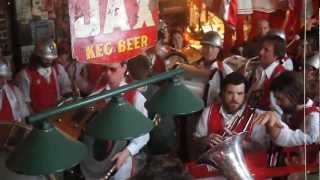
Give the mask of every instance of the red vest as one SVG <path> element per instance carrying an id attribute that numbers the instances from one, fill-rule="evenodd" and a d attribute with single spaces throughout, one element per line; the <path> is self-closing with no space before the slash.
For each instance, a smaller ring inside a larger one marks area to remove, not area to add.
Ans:
<path id="1" fill-rule="evenodd" d="M 156 74 L 161 73 L 162 73 L 166 71 L 166 69 L 165 65 L 164 60 L 163 60 L 157 56 L 156 57 L 153 67 L 153 72 L 158 73 Z"/>
<path id="2" fill-rule="evenodd" d="M 285 71 L 285 68 L 281 65 L 283 64 L 280 64 L 276 66 L 276 67 L 273 71 L 271 75 L 270 79 L 266 79 L 263 83 L 262 90 L 262 96 L 260 101 L 258 105 L 258 107 L 259 109 L 268 110 L 270 109 L 271 102 L 270 101 L 270 86 L 272 81 L 283 72 Z"/>
<path id="3" fill-rule="evenodd" d="M 123 96 L 124 100 L 130 104 L 130 105 L 134 105 L 134 99 L 137 92 L 137 90 L 128 90 L 130 91 L 126 91 Z M 101 100 L 96 102 L 96 107 L 99 109 L 105 107 L 107 103 L 106 104 L 105 100 Z"/>
<path id="4" fill-rule="evenodd" d="M 208 134 L 212 133 L 216 133 L 221 135 L 223 134 L 224 122 L 222 117 L 219 111 L 221 106 L 216 104 L 210 106 L 208 118 Z M 253 122 L 252 121 L 248 122 L 251 116 L 254 112 L 254 110 L 248 107 L 246 107 L 241 117 L 236 120 L 235 121 L 230 128 L 230 130 L 238 133 L 243 131 L 247 125 L 248 128 L 247 131 L 251 134 Z M 247 153 L 245 157 L 247 165 L 251 172 L 255 172 L 258 167 L 265 167 L 267 162 L 267 157 L 265 152 L 261 151 L 257 152 Z M 191 162 L 186 164 L 186 166 L 191 175 L 196 178 L 202 178 L 223 175 L 218 171 L 208 171 L 208 168 L 205 166 L 197 164 L 195 162 Z M 260 179 L 264 179 L 264 177 L 260 177 L 255 176 L 256 180 Z"/>
<path id="5" fill-rule="evenodd" d="M 31 106 L 34 112 L 40 112 L 49 108 L 52 107 L 56 106 L 58 102 L 58 98 L 57 94 L 58 90 L 57 83 L 58 85 L 57 80 L 54 74 L 54 72 L 51 73 L 50 78 L 50 83 L 48 83 L 46 79 L 38 73 L 37 69 L 32 67 L 27 69 L 26 70 L 30 80 L 30 90 Z M 54 70 L 54 67 L 50 69 Z"/>
<path id="6" fill-rule="evenodd" d="M 92 86 L 95 89 L 99 89 L 103 87 L 107 82 L 107 80 L 104 75 L 104 67 L 102 65 L 96 64 L 89 64 L 87 67 L 87 78 L 89 82 Z"/>
<path id="7" fill-rule="evenodd" d="M 222 135 L 224 131 L 224 121 L 219 111 L 221 106 L 217 104 L 213 104 L 215 105 L 211 105 L 210 108 L 208 116 L 208 134 L 214 133 Z M 230 126 L 230 130 L 235 132 L 238 133 L 242 132 L 245 128 L 246 126 L 247 128 L 246 130 L 251 134 L 253 124 L 252 123 L 253 121 L 248 122 L 249 119 L 254 112 L 255 111 L 248 107 L 246 107 L 243 113 L 240 118 L 236 119 L 234 123 L 233 121 L 231 128 Z"/>
<path id="8" fill-rule="evenodd" d="M 2 104 L 2 109 L 0 111 L 0 122 L 12 122 L 14 120 L 12 112 L 11 106 L 7 97 L 6 93 L 4 92 L 3 91 Z"/>
<path id="9" fill-rule="evenodd" d="M 130 105 L 134 105 L 134 99 L 137 92 L 137 90 L 130 90 L 126 92 L 125 91 L 123 98 L 124 96 L 124 98 Z"/>
<path id="10" fill-rule="evenodd" d="M 311 106 L 305 108 L 305 115 L 304 113 L 304 110 L 301 110 L 295 113 L 290 120 L 288 125 L 289 125 L 290 128 L 294 130 L 299 129 L 299 128 L 303 122 L 304 116 L 314 112 L 320 112 L 320 110 L 318 106 Z M 316 162 L 314 161 L 318 159 L 317 156 L 317 151 L 319 151 L 319 144 L 318 146 L 314 145 L 307 145 L 307 163 Z M 295 151 L 301 150 L 299 151 L 303 152 L 304 150 L 304 146 L 299 146 L 295 147 L 284 148 L 284 150 L 283 150 L 286 154 L 286 156 L 288 156 Z"/>
<path id="11" fill-rule="evenodd" d="M 318 144 L 312 144 L 304 145 L 289 147 L 282 147 L 274 146 L 273 143 L 271 147 L 274 147 L 273 151 L 269 154 L 269 166 L 275 168 L 273 167 L 278 167 L 279 161 L 281 165 L 280 159 L 287 159 L 291 164 L 294 158 L 295 159 L 299 159 L 301 153 L 305 154 L 304 153 L 305 150 L 306 152 L 306 162 L 307 162 L 306 166 L 307 170 L 314 169 L 314 167 L 318 167 L 318 158 L 317 156 L 320 149 L 320 145 Z M 311 106 L 296 112 L 296 113 L 292 115 L 292 117 L 287 123 L 290 128 L 294 130 L 299 129 L 299 128 L 303 122 L 304 116 L 304 109 L 306 117 L 309 113 L 316 112 L 320 112 L 320 110 L 318 106 Z M 284 167 L 288 173 L 288 174 L 291 173 L 298 172 L 298 171 L 300 167 L 305 165 L 299 164 L 292 164 Z"/>

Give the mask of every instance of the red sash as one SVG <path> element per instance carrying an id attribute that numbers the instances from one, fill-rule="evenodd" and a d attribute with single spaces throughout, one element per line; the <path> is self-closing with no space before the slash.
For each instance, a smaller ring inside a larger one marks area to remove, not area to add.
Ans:
<path id="1" fill-rule="evenodd" d="M 125 92 L 123 96 L 124 98 L 130 105 L 134 105 L 134 99 L 137 92 L 137 90 L 130 90 L 126 92 Z"/>
<path id="2" fill-rule="evenodd" d="M 134 105 L 134 99 L 136 95 L 137 91 L 138 90 L 128 90 L 130 91 L 126 91 L 123 95 L 124 100 L 130 104 L 130 105 Z M 106 100 L 101 100 L 96 102 L 96 106 L 99 110 L 100 109 L 106 106 L 108 104 L 104 101 Z"/>
<path id="3" fill-rule="evenodd" d="M 281 65 L 283 64 L 278 64 L 272 73 L 270 79 L 266 79 L 263 83 L 262 90 L 262 95 L 259 105 L 258 103 L 258 108 L 265 110 L 269 110 L 270 108 L 270 103 L 271 105 L 270 98 L 270 86 L 272 81 L 283 72 L 285 71 L 285 68 Z"/>
<path id="4" fill-rule="evenodd" d="M 166 69 L 165 65 L 164 60 L 163 60 L 157 56 L 156 57 L 153 67 L 153 72 L 157 73 L 161 73 L 166 71 Z"/>
<path id="5" fill-rule="evenodd" d="M 46 79 L 38 73 L 37 69 L 32 67 L 31 68 L 27 68 L 26 71 L 29 77 L 30 81 L 30 91 L 31 105 L 34 112 L 40 112 L 51 107 L 53 107 L 57 105 L 58 99 L 57 92 L 59 87 L 57 87 L 57 80 L 54 74 L 54 72 L 51 73 L 50 78 L 50 83 L 48 83 Z M 50 69 L 54 70 L 56 69 L 52 68 Z"/>
<path id="6" fill-rule="evenodd" d="M 2 105 L 2 109 L 0 111 L 0 122 L 12 122 L 14 119 L 12 112 L 11 106 L 8 99 L 6 94 L 4 90 L 3 92 Z"/>
<path id="7" fill-rule="evenodd" d="M 318 106 L 311 106 L 305 108 L 305 114 L 304 113 L 304 110 L 301 110 L 296 113 L 292 117 L 289 122 L 289 127 L 294 130 L 298 129 L 303 122 L 304 118 L 304 115 L 307 115 L 314 112 L 320 112 L 320 110 Z M 307 163 L 311 163 L 316 161 L 317 160 L 318 160 L 317 156 L 320 146 L 318 145 L 306 145 L 307 157 L 306 159 Z M 291 156 L 289 155 L 291 154 L 298 151 L 304 152 L 305 151 L 304 146 L 296 146 L 298 147 L 293 147 L 283 148 L 284 153 L 285 151 L 286 157 L 287 157 Z"/>
<path id="8" fill-rule="evenodd" d="M 295 113 L 289 121 L 288 124 L 290 128 L 294 130 L 298 129 L 303 122 L 304 118 L 304 115 L 305 115 L 307 116 L 309 114 L 315 112 L 320 112 L 320 107 L 316 106 L 309 106 L 311 107 L 307 107 L 302 110 L 299 111 Z M 304 109 L 305 110 L 305 114 L 304 113 Z"/>
<path id="9" fill-rule="evenodd" d="M 212 72 L 209 78 L 210 79 L 212 79 L 215 73 L 218 72 L 221 78 L 222 79 L 223 79 L 224 65 L 224 63 L 223 62 L 218 60 L 217 63 L 218 67 L 216 72 L 215 70 L 213 71 Z M 208 106 L 209 105 L 208 103 L 208 99 L 207 101 L 210 86 L 209 83 L 207 83 L 204 90 L 203 99 L 206 105 Z M 211 64 L 210 67 L 212 64 L 211 62 Z"/>
<path id="10" fill-rule="evenodd" d="M 224 122 L 220 113 L 219 112 L 221 105 L 215 104 L 210 106 L 208 118 L 208 134 L 212 133 L 216 133 L 222 135 L 223 133 Z M 252 121 L 248 123 L 251 116 L 254 112 L 254 110 L 248 107 L 246 107 L 241 117 L 236 120 L 231 126 L 230 130 L 238 133 L 243 131 L 247 127 L 248 132 L 251 134 L 252 130 Z M 257 167 L 266 167 L 267 161 L 267 154 L 263 151 L 258 152 L 251 152 L 245 154 L 245 159 L 248 166 L 251 172 L 255 172 Z M 196 178 L 202 178 L 207 177 L 218 176 L 222 175 L 220 171 L 216 170 L 211 171 L 204 165 L 199 165 L 194 162 L 186 163 L 186 166 L 191 175 Z M 256 176 L 255 179 L 264 179 L 264 176 Z"/>
<path id="11" fill-rule="evenodd" d="M 95 89 L 99 89 L 103 87 L 107 82 L 107 80 L 105 76 L 104 75 L 104 67 L 102 65 L 96 64 L 90 64 L 88 65 L 87 66 L 87 76 L 88 81 L 92 86 Z"/>
<path id="12" fill-rule="evenodd" d="M 317 163 L 317 157 L 320 146 L 318 145 L 312 145 L 314 144 L 304 146 L 304 145 L 300 146 L 290 147 L 279 147 L 272 144 L 271 148 L 275 149 L 271 149 L 271 153 L 269 155 L 269 165 L 272 167 L 276 167 L 279 163 L 279 159 L 287 158 L 289 160 L 293 158 L 294 157 L 299 157 L 299 153 L 306 151 L 307 156 L 306 159 L 307 165 L 309 164 L 313 164 Z M 286 122 L 290 128 L 294 130 L 299 129 L 299 128 L 303 122 L 304 118 L 304 116 L 314 112 L 320 112 L 320 110 L 318 106 L 314 106 L 307 107 L 293 114 L 291 119 L 287 122 Z M 305 110 L 305 114 L 304 113 L 304 109 Z M 295 169 L 291 170 L 294 171 Z"/>
<path id="13" fill-rule="evenodd" d="M 221 105 L 217 104 L 213 104 L 215 105 L 211 105 L 210 108 L 208 116 L 208 134 L 214 133 L 222 135 L 224 131 L 224 121 L 221 114 L 219 113 Z M 253 113 L 254 113 L 254 110 L 248 107 L 246 107 L 242 115 L 231 124 L 230 130 L 235 132 L 238 133 L 242 132 L 247 126 L 247 128 L 246 130 L 251 134 L 253 124 L 252 123 L 253 121 L 248 122 L 248 121 Z"/>

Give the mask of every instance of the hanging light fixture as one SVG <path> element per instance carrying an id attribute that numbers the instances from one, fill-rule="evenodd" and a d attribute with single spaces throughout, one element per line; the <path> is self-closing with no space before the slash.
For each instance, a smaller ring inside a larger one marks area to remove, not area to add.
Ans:
<path id="1" fill-rule="evenodd" d="M 46 175 L 68 169 L 79 163 L 87 154 L 87 149 L 85 145 L 65 134 L 51 125 L 50 123 L 44 122 L 40 126 L 36 126 L 30 133 L 22 143 L 18 145 L 15 149 L 10 155 L 6 162 L 7 166 L 9 169 L 18 173 L 29 175 Z"/>
<path id="2" fill-rule="evenodd" d="M 188 114 L 199 111 L 200 110 L 204 107 L 204 103 L 200 97 L 194 95 L 181 81 L 176 78 L 163 86 L 146 104 L 147 109 L 152 113 L 158 113 L 162 115 L 181 115 Z"/>
<path id="3" fill-rule="evenodd" d="M 147 118 L 140 112 L 126 102 L 119 96 L 112 98 L 108 104 L 106 108 L 99 112 L 95 117 L 88 125 L 85 132 L 89 135 L 99 139 L 122 140 L 131 139 L 137 137 L 146 133 L 150 132 L 153 127 L 153 122 Z"/>
<path id="4" fill-rule="evenodd" d="M 45 175 L 67 169 L 77 164 L 87 156 L 87 149 L 84 145 L 56 128 L 46 121 L 50 117 L 61 113 L 79 108 L 107 98 L 113 97 L 108 106 L 104 109 L 88 124 L 86 132 L 90 135 L 96 138 L 113 140 L 134 138 L 151 131 L 153 127 L 153 122 L 135 109 L 130 106 L 119 97 L 114 97 L 131 89 L 135 89 L 153 83 L 170 78 L 183 73 L 183 69 L 176 69 L 150 78 L 142 81 L 138 81 L 112 90 L 105 91 L 99 94 L 72 102 L 59 107 L 55 107 L 43 112 L 28 117 L 27 122 L 31 124 L 37 124 L 31 132 L 21 144 L 16 147 L 7 160 L 6 164 L 9 169 L 22 174 L 31 175 Z M 173 84 L 165 86 L 165 90 L 160 90 L 152 101 L 151 105 L 155 105 L 151 109 L 155 112 L 179 114 L 184 114 L 196 111 L 203 107 L 203 103 L 200 98 L 196 99 L 192 93 L 184 86 L 179 82 L 175 80 Z M 159 108 L 171 104 L 169 108 Z M 184 105 L 182 106 L 176 101 L 178 101 Z M 166 100 L 169 102 L 164 102 Z"/>

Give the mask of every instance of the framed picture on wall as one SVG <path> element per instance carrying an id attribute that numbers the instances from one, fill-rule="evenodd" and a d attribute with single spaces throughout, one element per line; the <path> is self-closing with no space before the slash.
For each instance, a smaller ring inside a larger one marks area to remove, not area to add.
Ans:
<path id="1" fill-rule="evenodd" d="M 55 39 L 55 30 L 54 21 L 52 20 L 40 20 L 38 21 L 32 21 L 30 25 L 31 26 L 32 40 L 34 45 L 38 40 L 40 40 L 44 38 L 50 38 Z"/>

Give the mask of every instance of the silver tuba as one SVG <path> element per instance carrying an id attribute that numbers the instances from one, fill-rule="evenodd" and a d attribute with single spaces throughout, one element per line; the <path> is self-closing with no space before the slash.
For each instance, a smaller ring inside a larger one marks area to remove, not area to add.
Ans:
<path id="1" fill-rule="evenodd" d="M 241 133 L 227 138 L 224 142 L 215 146 L 200 156 L 198 162 L 203 163 L 210 164 L 216 167 L 221 170 L 225 177 L 229 180 L 252 180 L 254 179 L 250 173 L 246 165 L 244 158 L 243 151 L 242 152 L 244 139 L 246 137 L 246 133 Z"/>

